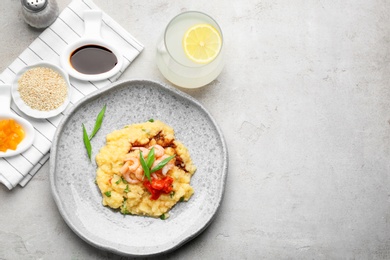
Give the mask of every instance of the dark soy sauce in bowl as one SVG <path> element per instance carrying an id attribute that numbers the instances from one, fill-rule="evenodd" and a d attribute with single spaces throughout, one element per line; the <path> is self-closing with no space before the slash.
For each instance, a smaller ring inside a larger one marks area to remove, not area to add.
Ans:
<path id="1" fill-rule="evenodd" d="M 115 67 L 118 62 L 116 55 L 110 50 L 102 46 L 96 45 L 86 45 L 81 47 L 80 47 L 73 52 L 70 56 L 70 63 L 73 68 L 77 71 L 81 73 L 91 75 L 104 73 L 109 71 Z"/>

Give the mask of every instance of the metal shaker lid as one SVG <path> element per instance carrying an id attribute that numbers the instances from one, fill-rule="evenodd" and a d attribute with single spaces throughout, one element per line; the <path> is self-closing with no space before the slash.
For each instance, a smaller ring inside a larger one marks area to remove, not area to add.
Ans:
<path id="1" fill-rule="evenodd" d="M 42 10 L 47 6 L 48 2 L 48 0 L 21 0 L 23 7 L 27 9 L 29 11 L 34 12 L 38 12 Z"/>

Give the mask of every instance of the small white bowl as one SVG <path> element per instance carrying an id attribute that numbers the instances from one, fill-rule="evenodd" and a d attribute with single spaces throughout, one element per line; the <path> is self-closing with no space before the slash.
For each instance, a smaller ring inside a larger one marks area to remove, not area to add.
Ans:
<path id="1" fill-rule="evenodd" d="M 97 81 L 107 79 L 115 75 L 119 72 L 123 65 L 123 56 L 117 48 L 106 40 L 101 37 L 102 11 L 98 10 L 88 10 L 83 12 L 84 24 L 84 28 L 85 28 L 83 36 L 78 40 L 68 45 L 60 55 L 60 63 L 62 68 L 72 77 L 80 80 L 87 81 Z M 114 67 L 109 70 L 105 72 L 93 74 L 86 74 L 78 71 L 72 66 L 71 62 L 71 58 L 74 52 L 75 52 L 81 48 L 86 47 L 88 48 L 88 46 L 96 46 L 107 50 L 111 52 L 116 57 L 117 61 Z"/>
<path id="2" fill-rule="evenodd" d="M 47 62 L 40 62 L 30 66 L 25 67 L 17 73 L 12 84 L 12 88 L 11 92 L 13 100 L 16 105 L 22 112 L 31 117 L 36 118 L 48 118 L 53 117 L 61 113 L 68 105 L 70 101 L 70 97 L 71 91 L 69 79 L 68 75 L 58 66 Z M 56 109 L 48 111 L 43 111 L 34 109 L 27 105 L 21 97 L 18 88 L 18 81 L 21 76 L 27 71 L 31 69 L 37 67 L 42 67 L 49 68 L 59 73 L 64 79 L 66 83 L 67 89 L 67 96 L 63 104 Z"/>
<path id="3" fill-rule="evenodd" d="M 123 65 L 123 58 L 119 51 L 115 47 L 100 39 L 94 38 L 96 39 L 90 38 L 81 38 L 80 40 L 69 45 L 65 49 L 62 53 L 60 57 L 60 63 L 62 68 L 72 77 L 80 80 L 87 81 L 98 81 L 102 80 L 107 79 L 115 75 L 119 72 Z M 72 66 L 71 61 L 71 57 L 73 53 L 79 49 L 88 46 L 95 46 L 100 47 L 106 49 L 110 51 L 114 54 L 117 59 L 116 65 L 111 69 L 107 71 L 102 73 L 92 74 L 88 74 L 82 73 L 78 71 Z"/>
<path id="4" fill-rule="evenodd" d="M 0 120 L 4 120 L 11 119 L 15 120 L 23 129 L 25 133 L 25 137 L 17 146 L 16 150 L 12 150 L 8 149 L 8 150 L 4 152 L 0 151 L 0 157 L 8 157 L 16 155 L 21 153 L 27 150 L 33 143 L 35 136 L 35 130 L 31 123 L 25 119 L 11 112 L 10 107 L 11 96 L 10 95 L 11 86 L 7 85 L 0 85 Z"/>

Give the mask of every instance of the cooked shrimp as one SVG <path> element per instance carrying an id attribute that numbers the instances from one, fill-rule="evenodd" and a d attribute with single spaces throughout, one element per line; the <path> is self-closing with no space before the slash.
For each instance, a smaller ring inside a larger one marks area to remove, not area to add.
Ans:
<path id="1" fill-rule="evenodd" d="M 136 178 L 140 181 L 143 181 L 144 177 L 144 172 L 141 166 L 139 166 L 135 171 L 134 173 Z"/>
<path id="2" fill-rule="evenodd" d="M 135 177 L 131 176 L 135 174 L 130 173 L 130 171 L 129 171 L 124 174 L 123 175 L 123 176 L 128 183 L 133 184 L 139 183 L 139 180 L 135 178 L 137 177 L 133 176 Z"/>
<path id="3" fill-rule="evenodd" d="M 128 167 L 131 172 L 135 172 L 140 165 L 140 162 L 138 158 L 134 157 L 130 157 L 126 163 L 129 162 L 131 162 Z"/>
<path id="4" fill-rule="evenodd" d="M 123 175 L 129 172 L 129 168 L 130 164 L 128 161 L 126 162 L 125 163 L 122 167 L 121 166 L 120 173 Z"/>
<path id="5" fill-rule="evenodd" d="M 128 153 L 124 159 L 125 163 L 121 169 L 121 172 L 125 179 L 130 183 L 137 183 L 144 180 L 144 172 L 139 160 L 139 153 L 132 154 L 134 153 Z M 143 147 L 132 147 L 131 150 L 138 150 L 142 151 L 144 157 L 147 157 L 149 153 L 151 148 L 154 147 L 154 152 L 156 159 L 152 167 L 154 167 L 163 160 L 168 157 L 165 153 L 165 149 L 161 146 L 155 143 L 150 149 Z M 172 168 L 173 164 L 171 161 L 163 167 L 163 174 L 165 174 Z M 152 177 L 159 178 L 155 173 Z"/>
<path id="6" fill-rule="evenodd" d="M 162 169 L 162 174 L 165 175 L 166 175 L 169 170 L 173 168 L 174 164 L 172 160 L 170 160 Z"/>
<path id="7" fill-rule="evenodd" d="M 151 173 L 153 174 L 151 175 L 153 179 L 159 179 L 159 178 L 156 172 L 153 172 L 155 173 Z"/>
<path id="8" fill-rule="evenodd" d="M 167 156 L 169 155 L 164 155 L 162 156 L 154 161 L 154 162 L 152 166 L 152 168 L 156 167 L 160 162 L 169 157 Z"/>
<path id="9" fill-rule="evenodd" d="M 173 168 L 174 164 L 173 157 L 173 159 L 170 160 L 162 169 L 162 174 L 165 175 L 166 175 L 166 174 L 169 170 Z M 163 156 L 156 160 L 155 161 L 152 166 L 152 168 L 156 167 L 160 162 L 169 157 L 168 155 L 164 154 Z"/>
<path id="10" fill-rule="evenodd" d="M 174 159 L 176 158 L 172 158 L 162 169 L 162 174 L 165 175 L 166 175 L 169 170 L 173 168 L 175 164 L 174 163 Z M 164 156 L 163 155 L 164 159 L 168 157 L 169 156 Z"/>
<path id="11" fill-rule="evenodd" d="M 156 158 L 162 157 L 165 153 L 165 149 L 160 145 L 156 144 L 152 146 L 155 148 L 155 154 Z"/>
<path id="12" fill-rule="evenodd" d="M 144 147 L 132 147 L 131 150 L 141 150 L 143 154 L 143 157 L 147 157 L 148 153 L 149 153 L 149 149 L 148 149 Z"/>
<path id="13" fill-rule="evenodd" d="M 139 159 L 135 157 L 127 157 L 126 159 L 125 157 L 125 162 L 123 166 L 121 167 L 120 172 L 123 174 L 129 171 L 134 172 L 140 165 Z"/>
<path id="14" fill-rule="evenodd" d="M 139 158 L 132 156 L 128 156 L 125 158 L 125 162 L 120 171 L 125 180 L 132 184 L 137 183 L 142 180 L 143 171 L 140 165 Z"/>
<path id="15" fill-rule="evenodd" d="M 134 152 L 129 152 L 131 153 L 126 154 L 123 160 L 126 161 L 130 160 L 130 158 L 137 157 L 138 153 Z"/>

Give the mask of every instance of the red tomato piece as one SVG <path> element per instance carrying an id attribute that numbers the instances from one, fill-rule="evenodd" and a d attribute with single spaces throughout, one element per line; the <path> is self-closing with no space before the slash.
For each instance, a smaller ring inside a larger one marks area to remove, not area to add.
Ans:
<path id="1" fill-rule="evenodd" d="M 146 180 L 143 184 L 148 190 L 151 194 L 151 199 L 153 200 L 157 200 L 160 196 L 162 193 L 169 194 L 172 190 L 173 177 L 168 176 L 162 179 L 154 179 L 150 182 Z"/>

